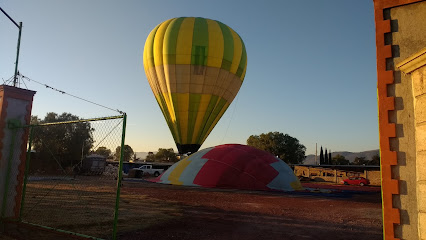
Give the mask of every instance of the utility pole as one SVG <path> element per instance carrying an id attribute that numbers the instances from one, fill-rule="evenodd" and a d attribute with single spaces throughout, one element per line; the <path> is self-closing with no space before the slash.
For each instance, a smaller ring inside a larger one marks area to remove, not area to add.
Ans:
<path id="1" fill-rule="evenodd" d="M 315 165 L 318 165 L 317 160 L 317 144 L 316 142 L 316 146 L 315 159 Z"/>
<path id="2" fill-rule="evenodd" d="M 20 48 L 21 37 L 22 27 L 22 22 L 20 22 L 19 25 L 19 31 L 17 47 L 17 51 L 15 67 L 14 80 L 13 84 L 15 84 L 12 86 L 16 87 L 17 83 L 18 67 L 19 56 Z"/>
<path id="3" fill-rule="evenodd" d="M 15 67 L 14 77 L 13 86 L 16 87 L 17 85 L 18 66 L 19 57 L 20 47 L 21 38 L 22 26 L 22 22 L 19 23 L 19 26 L 1 7 L 0 6 L 1 13 L 2 11 L 17 28 L 18 26 L 19 31 L 17 47 L 17 54 L 16 58 Z"/>

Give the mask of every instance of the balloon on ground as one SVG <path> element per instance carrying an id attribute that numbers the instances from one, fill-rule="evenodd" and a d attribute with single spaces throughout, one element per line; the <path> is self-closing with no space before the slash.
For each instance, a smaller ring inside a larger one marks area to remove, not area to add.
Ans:
<path id="1" fill-rule="evenodd" d="M 152 181 L 159 183 L 179 185 L 209 187 L 210 188 L 227 188 L 251 190 L 282 191 L 287 191 L 302 190 L 303 188 L 298 178 L 294 175 L 293 171 L 285 162 L 269 153 L 249 146 L 237 144 L 227 144 L 201 150 L 187 157 L 171 166 L 167 171 Z"/>
<path id="2" fill-rule="evenodd" d="M 149 35 L 145 44 L 143 58 L 145 72 L 149 83 L 174 139 L 178 149 L 179 153 L 192 153 L 197 151 L 231 103 L 240 89 L 246 73 L 247 57 L 245 46 L 241 38 L 233 29 L 218 21 L 197 17 L 181 17 L 167 20 L 154 28 Z"/>

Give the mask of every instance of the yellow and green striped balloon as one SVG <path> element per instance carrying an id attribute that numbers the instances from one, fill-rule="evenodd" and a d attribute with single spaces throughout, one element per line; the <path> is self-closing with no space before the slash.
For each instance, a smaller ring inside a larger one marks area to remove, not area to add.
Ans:
<path id="1" fill-rule="evenodd" d="M 246 50 L 242 39 L 233 29 L 218 21 L 197 17 L 183 17 L 170 19 L 160 24 L 153 29 L 146 40 L 143 57 L 145 73 L 157 101 L 163 113 L 180 153 L 192 153 L 197 151 L 231 103 L 241 87 L 246 72 L 247 60 Z"/>

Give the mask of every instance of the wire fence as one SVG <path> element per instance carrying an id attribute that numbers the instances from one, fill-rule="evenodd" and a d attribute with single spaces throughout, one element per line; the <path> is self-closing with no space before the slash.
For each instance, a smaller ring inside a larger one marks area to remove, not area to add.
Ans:
<path id="1" fill-rule="evenodd" d="M 29 142 L 20 215 L 21 221 L 32 225 L 69 234 L 95 239 L 116 239 L 116 234 L 118 215 L 118 207 L 121 183 L 122 162 L 126 120 L 126 114 L 121 116 L 64 122 L 46 123 L 28 126 L 30 130 Z"/>

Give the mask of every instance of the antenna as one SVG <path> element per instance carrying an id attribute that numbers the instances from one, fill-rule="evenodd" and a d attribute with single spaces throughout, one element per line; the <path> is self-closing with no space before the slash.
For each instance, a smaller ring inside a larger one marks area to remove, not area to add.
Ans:
<path id="1" fill-rule="evenodd" d="M 22 26 L 22 22 L 19 23 L 19 26 L 1 7 L 0 6 L 1 13 L 2 11 L 17 28 L 18 26 L 19 31 L 17 47 L 17 53 L 15 65 L 15 71 L 14 75 L 13 86 L 15 87 L 17 86 L 18 78 L 17 79 L 18 71 L 18 64 L 19 58 L 20 46 L 21 38 Z"/>

